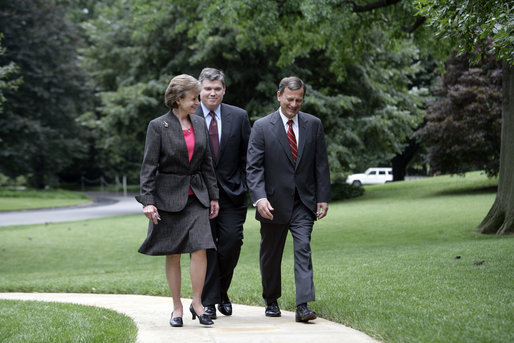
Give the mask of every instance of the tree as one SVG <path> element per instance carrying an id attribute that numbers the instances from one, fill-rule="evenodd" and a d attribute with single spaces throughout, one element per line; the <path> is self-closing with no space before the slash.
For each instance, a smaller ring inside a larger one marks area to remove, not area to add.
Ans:
<path id="1" fill-rule="evenodd" d="M 479 1 L 465 1 L 459 2 L 448 0 L 417 0 L 420 12 L 428 18 L 428 23 L 436 29 L 440 38 L 452 40 L 460 52 L 475 52 L 476 48 L 486 49 L 489 45 L 484 43 L 488 39 L 492 39 L 492 45 L 491 52 L 503 61 L 502 114 L 501 144 L 500 153 L 500 164 L 497 195 L 493 206 L 477 229 L 483 233 L 505 234 L 514 232 L 514 168 L 514 105 L 512 98 L 514 91 L 514 43 L 512 36 L 514 24 L 511 2 L 499 0 Z M 477 59 L 486 54 L 478 52 Z"/>
<path id="2" fill-rule="evenodd" d="M 284 28 L 277 28 L 277 32 L 291 29 L 294 36 L 301 35 L 300 27 L 313 18 L 317 8 L 309 8 L 307 1 L 277 6 L 277 2 L 225 1 L 221 2 L 179 1 L 118 0 L 109 5 L 99 4 L 94 11 L 102 14 L 85 25 L 91 46 L 84 51 L 87 66 L 97 85 L 100 106 L 82 117 L 83 121 L 98 135 L 97 148 L 106 152 L 101 164 L 109 170 L 138 171 L 142 150 L 137 148 L 144 141 L 145 125 L 149 119 L 162 112 L 162 92 L 172 74 L 185 72 L 196 76 L 205 65 L 223 69 L 227 75 L 227 88 L 226 101 L 247 109 L 253 120 L 276 109 L 275 94 L 279 78 L 292 74 L 302 77 L 309 85 L 305 110 L 316 114 L 324 120 L 330 149 L 330 162 L 333 175 L 338 176 L 354 168 L 363 168 L 370 164 L 385 164 L 403 147 L 403 143 L 421 117 L 418 107 L 421 102 L 419 95 L 409 90 L 410 76 L 417 71 L 418 52 L 412 41 L 392 42 L 380 27 L 370 27 L 369 31 L 361 27 L 356 17 L 350 30 L 357 29 L 365 47 L 349 55 L 345 67 L 336 72 L 329 67 L 333 64 L 332 52 L 321 46 L 309 51 L 311 42 L 326 37 L 318 32 L 317 25 L 310 25 L 306 50 L 289 62 L 281 62 L 282 50 L 276 46 L 296 37 L 281 37 L 277 43 L 275 38 L 254 29 L 255 25 L 245 20 L 259 21 L 261 14 L 267 20 L 266 27 L 279 26 L 283 18 L 288 18 Z M 288 14 L 296 10 L 293 5 L 300 5 L 301 16 L 298 20 Z M 267 7 L 274 8 L 274 12 L 265 12 Z M 233 10 L 239 14 L 234 19 Z M 346 37 L 345 44 L 353 38 Z"/>
<path id="3" fill-rule="evenodd" d="M 332 176 L 337 176 L 352 169 L 362 169 L 372 164 L 385 164 L 404 149 L 407 139 L 421 119 L 421 96 L 410 86 L 410 79 L 418 70 L 419 52 L 412 39 L 404 32 L 411 30 L 415 11 L 411 3 L 401 3 L 397 1 L 381 1 L 371 6 L 361 6 L 347 1 L 312 1 L 298 0 L 284 1 L 214 0 L 205 5 L 204 14 L 193 32 L 200 44 L 218 31 L 219 27 L 231 27 L 236 35 L 237 51 L 259 49 L 280 53 L 274 64 L 280 68 L 280 73 L 274 77 L 275 82 L 288 71 L 292 71 L 312 87 L 307 93 L 304 109 L 322 118 L 326 130 Z M 417 34 L 422 37 L 422 29 Z M 405 16 L 410 22 L 404 21 Z"/>
<path id="4" fill-rule="evenodd" d="M 425 117 L 426 122 L 424 126 L 415 132 L 414 137 L 421 139 L 428 147 L 427 159 L 433 172 L 442 173 L 460 174 L 473 170 L 485 170 L 489 176 L 497 175 L 499 168 L 501 124 L 501 102 L 502 98 L 501 87 L 502 77 L 501 64 L 491 55 L 471 68 L 469 64 L 469 56 L 458 57 L 453 55 L 449 58 L 444 68 L 444 74 L 439 77 L 437 83 L 432 90 L 434 98 L 428 102 Z"/>
<path id="5" fill-rule="evenodd" d="M 343 176 L 351 170 L 386 164 L 406 148 L 408 138 L 421 121 L 422 94 L 411 84 L 420 66 L 420 53 L 414 41 L 424 37 L 422 28 L 410 33 L 417 22 L 413 5 L 409 2 L 387 1 L 380 6 L 361 6 L 339 1 L 308 1 L 304 0 L 272 1 L 226 0 L 202 1 L 115 0 L 97 5 L 94 12 L 101 15 L 85 24 L 91 46 L 84 52 L 89 71 L 96 83 L 100 105 L 81 118 L 98 136 L 97 149 L 104 152 L 101 165 L 108 170 L 135 172 L 139 163 L 145 123 L 162 111 L 162 89 L 173 74 L 185 72 L 196 76 L 205 65 L 224 69 L 228 79 L 226 101 L 245 108 L 254 120 L 276 109 L 275 93 L 280 77 L 294 74 L 304 79 L 309 86 L 304 111 L 315 113 L 324 120 L 330 154 L 331 173 L 335 177 Z"/>
<path id="6" fill-rule="evenodd" d="M 225 59 L 224 65 L 210 62 L 217 56 L 223 53 L 222 44 L 229 49 L 230 36 L 215 45 L 218 51 L 208 54 L 204 51 L 197 51 L 194 47 L 195 39 L 187 35 L 188 26 L 197 18 L 198 1 L 158 1 L 116 0 L 109 3 L 98 3 L 93 12 L 102 14 L 84 24 L 90 46 L 83 50 L 85 65 L 92 76 L 96 86 L 97 106 L 79 118 L 95 135 L 96 142 L 95 147 L 98 152 L 97 162 L 108 176 L 123 174 L 128 176 L 131 182 L 138 182 L 146 131 L 146 126 L 151 119 L 166 112 L 163 99 L 164 92 L 169 81 L 173 76 L 183 73 L 198 75 L 205 65 L 223 66 L 232 63 L 232 67 L 244 69 L 239 58 Z M 235 104 L 241 104 L 240 97 Z"/>
<path id="7" fill-rule="evenodd" d="M 18 67 L 11 61 L 4 65 L 0 65 L 0 115 L 3 111 L 2 105 L 6 100 L 6 99 L 3 93 L 4 90 L 8 90 L 15 91 L 22 82 L 21 76 L 15 79 L 10 79 L 12 75 L 18 71 Z M 3 36 L 0 32 L 0 56 L 5 55 L 5 50 L 1 44 Z M 1 137 L 0 140 L 1 143 Z"/>
<path id="8" fill-rule="evenodd" d="M 80 69 L 77 51 L 81 38 L 78 27 L 67 18 L 66 9 L 53 1 L 33 0 L 18 0 L 16 1 L 2 1 L 0 7 L 0 32 L 4 33 L 5 54 L 0 57 L 0 66 L 11 60 L 19 67 L 16 77 L 23 77 L 23 82 L 16 91 L 7 90 L 3 93 L 6 99 L 0 119 L 0 134 L 2 138 L 0 144 L 1 172 L 9 176 L 30 175 L 33 186 L 42 187 L 56 183 L 58 172 L 71 165 L 85 154 L 83 136 L 84 132 L 75 120 L 88 104 L 87 76 Z"/>
<path id="9" fill-rule="evenodd" d="M 84 66 L 94 80 L 96 101 L 95 106 L 81 116 L 78 120 L 94 134 L 95 163 L 101 174 L 113 178 L 118 175 L 127 175 L 130 182 L 137 182 L 142 155 L 141 145 L 144 140 L 146 124 L 152 115 L 164 111 L 161 100 L 166 84 L 166 75 L 161 69 L 170 61 L 163 61 L 151 43 L 154 39 L 147 37 L 148 41 L 144 43 L 138 38 L 135 21 L 132 11 L 135 6 L 134 1 L 111 1 L 107 3 L 97 3 L 91 11 L 101 14 L 83 24 L 90 45 L 82 50 Z"/>

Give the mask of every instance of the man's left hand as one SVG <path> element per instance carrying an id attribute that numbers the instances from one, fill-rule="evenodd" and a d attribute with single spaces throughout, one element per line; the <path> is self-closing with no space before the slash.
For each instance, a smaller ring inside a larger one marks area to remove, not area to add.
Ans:
<path id="1" fill-rule="evenodd" d="M 326 216 L 326 215 L 328 211 L 328 203 L 324 202 L 320 202 L 322 203 L 317 203 L 317 208 L 316 215 L 318 220 L 321 219 Z"/>
<path id="2" fill-rule="evenodd" d="M 210 203 L 210 210 L 209 219 L 212 219 L 218 216 L 219 212 L 219 205 L 218 200 L 211 200 Z"/>

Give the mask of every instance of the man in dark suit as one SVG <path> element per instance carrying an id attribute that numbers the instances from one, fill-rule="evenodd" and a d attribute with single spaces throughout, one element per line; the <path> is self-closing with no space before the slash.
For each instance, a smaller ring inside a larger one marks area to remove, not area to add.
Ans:
<path id="1" fill-rule="evenodd" d="M 263 297 L 266 303 L 265 316 L 277 317 L 281 315 L 277 300 L 281 295 L 281 260 L 288 231 L 291 231 L 294 242 L 294 267 L 296 291 L 296 322 L 307 322 L 316 318 L 316 314 L 308 308 L 307 303 L 315 300 L 310 242 L 314 221 L 323 218 L 327 213 L 330 194 L 330 178 L 326 146 L 322 124 L 318 118 L 300 111 L 304 100 L 306 88 L 302 80 L 296 77 L 288 77 L 281 80 L 277 96 L 280 106 L 278 110 L 255 122 L 250 137 L 247 156 L 247 179 L 251 200 L 257 208 L 256 217 L 261 223 L 260 265 L 263 291 Z"/>
<path id="2" fill-rule="evenodd" d="M 217 318 L 215 304 L 218 304 L 218 310 L 223 314 L 228 316 L 232 314 L 232 307 L 228 294 L 234 270 L 238 261 L 243 240 L 243 225 L 246 219 L 248 205 L 246 179 L 246 154 L 251 127 L 249 121 L 247 112 L 240 108 L 222 103 L 226 88 L 223 71 L 212 68 L 204 68 L 199 77 L 202 87 L 200 95 L 201 105 L 197 109 L 196 115 L 204 117 L 209 133 L 213 163 L 220 191 L 219 202 L 220 209 L 218 217 L 210 221 L 212 234 L 217 250 L 207 250 L 207 270 L 205 283 L 202 296 L 202 303 L 207 314 L 213 319 Z"/>

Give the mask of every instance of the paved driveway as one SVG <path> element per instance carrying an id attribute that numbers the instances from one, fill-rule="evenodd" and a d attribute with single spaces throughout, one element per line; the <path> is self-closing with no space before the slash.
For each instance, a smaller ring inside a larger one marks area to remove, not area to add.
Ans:
<path id="1" fill-rule="evenodd" d="M 128 195 L 125 197 L 121 195 L 105 193 L 87 193 L 93 198 L 93 203 L 86 205 L 61 208 L 0 212 L 0 226 L 24 225 L 33 224 L 70 221 L 116 216 L 135 214 L 142 214 L 142 206 L 135 199 L 133 195 Z"/>

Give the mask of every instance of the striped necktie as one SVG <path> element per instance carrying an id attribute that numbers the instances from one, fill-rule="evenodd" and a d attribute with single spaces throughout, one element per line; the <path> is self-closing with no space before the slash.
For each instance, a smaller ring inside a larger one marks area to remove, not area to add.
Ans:
<path id="1" fill-rule="evenodd" d="M 292 127 L 294 122 L 290 119 L 288 122 L 289 127 L 287 133 L 288 139 L 292 154 L 293 159 L 295 164 L 296 164 L 297 156 L 297 144 L 295 135 Z"/>

